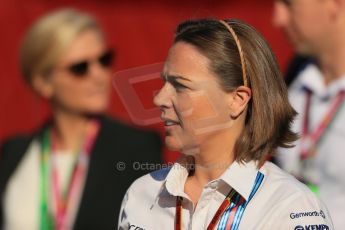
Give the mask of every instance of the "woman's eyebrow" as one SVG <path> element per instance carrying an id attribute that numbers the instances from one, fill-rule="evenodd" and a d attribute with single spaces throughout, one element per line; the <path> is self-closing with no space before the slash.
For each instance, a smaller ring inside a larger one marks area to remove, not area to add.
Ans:
<path id="1" fill-rule="evenodd" d="M 191 82 L 191 80 L 182 76 L 178 75 L 169 75 L 165 73 L 161 72 L 163 73 L 160 74 L 162 79 L 165 80 L 170 81 L 168 80 L 172 80 L 177 81 L 175 80 L 179 79 Z"/>
<path id="2" fill-rule="evenodd" d="M 289 6 L 290 4 L 291 6 L 291 0 L 278 0 L 276 1 L 281 2 Z"/>

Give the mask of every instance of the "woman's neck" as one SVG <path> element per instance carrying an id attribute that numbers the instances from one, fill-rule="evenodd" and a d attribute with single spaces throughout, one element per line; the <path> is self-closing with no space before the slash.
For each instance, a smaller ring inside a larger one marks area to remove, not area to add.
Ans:
<path id="1" fill-rule="evenodd" d="M 197 205 L 199 199 L 202 193 L 204 187 L 211 181 L 216 179 L 220 177 L 231 164 L 233 162 L 234 158 L 231 153 L 231 148 L 228 149 L 224 147 L 220 148 L 225 145 L 219 145 L 218 148 L 213 148 L 208 150 L 204 149 L 197 154 L 193 156 L 194 160 L 193 165 L 195 166 L 191 169 L 195 169 L 190 174 L 185 184 L 184 189 L 185 193 L 189 196 L 194 205 Z"/>
<path id="2" fill-rule="evenodd" d="M 207 142 L 203 143 L 200 147 L 198 153 L 193 155 L 193 169 L 185 184 L 184 190 L 194 204 L 196 205 L 200 197 L 204 187 L 211 181 L 216 179 L 220 177 L 227 169 L 231 165 L 234 160 L 233 149 L 239 133 L 235 135 L 230 132 L 224 132 L 208 138 Z"/>
<path id="3" fill-rule="evenodd" d="M 87 126 L 89 119 L 87 116 L 57 109 L 54 109 L 54 116 L 53 129 L 55 134 L 56 140 L 56 148 L 59 150 L 74 150 L 80 143 L 85 134 Z"/>
<path id="4" fill-rule="evenodd" d="M 200 184 L 203 188 L 207 183 L 220 177 L 232 163 L 235 160 L 232 154 L 231 149 L 220 149 L 208 153 L 204 152 L 194 156 L 194 169 L 193 176 Z"/>
<path id="5" fill-rule="evenodd" d="M 243 130 L 244 118 L 238 118 L 242 120 L 237 122 L 229 129 L 225 129 L 221 132 L 211 135 L 199 146 L 199 150 L 194 156 L 195 166 L 195 170 L 193 176 L 201 181 L 203 181 L 203 185 L 207 184 L 208 182 L 219 178 L 232 163 L 235 159 L 234 150 L 236 142 Z"/>

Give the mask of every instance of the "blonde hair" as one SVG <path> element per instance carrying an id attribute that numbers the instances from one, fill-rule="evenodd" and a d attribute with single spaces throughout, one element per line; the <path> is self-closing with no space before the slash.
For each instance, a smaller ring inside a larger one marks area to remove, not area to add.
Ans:
<path id="1" fill-rule="evenodd" d="M 83 32 L 90 29 L 96 30 L 102 36 L 103 36 L 100 28 L 95 19 L 84 13 L 71 9 L 61 9 L 48 14 L 42 17 L 35 22 L 24 37 L 20 51 L 20 63 L 22 74 L 26 82 L 31 84 L 33 76 L 37 74 L 45 76 L 49 74 L 52 69 L 61 55 L 65 51 L 75 38 Z"/>

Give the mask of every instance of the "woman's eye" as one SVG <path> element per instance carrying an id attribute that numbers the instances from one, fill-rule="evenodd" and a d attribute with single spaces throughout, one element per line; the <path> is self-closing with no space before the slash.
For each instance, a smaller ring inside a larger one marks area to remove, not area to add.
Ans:
<path id="1" fill-rule="evenodd" d="M 178 91 L 189 88 L 184 85 L 178 82 L 174 82 L 172 83 L 174 87 L 177 91 Z"/>

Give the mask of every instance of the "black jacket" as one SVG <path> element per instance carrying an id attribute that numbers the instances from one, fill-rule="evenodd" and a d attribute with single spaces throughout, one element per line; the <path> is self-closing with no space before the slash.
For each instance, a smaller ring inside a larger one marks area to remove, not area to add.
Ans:
<path id="1" fill-rule="evenodd" d="M 118 216 L 122 199 L 127 189 L 135 179 L 148 172 L 147 170 L 138 170 L 139 164 L 135 162 L 143 163 L 144 169 L 149 165 L 156 164 L 161 162 L 161 142 L 159 136 L 155 133 L 132 128 L 104 117 L 100 119 L 101 121 L 101 128 L 92 150 L 88 173 L 74 226 L 75 230 L 102 229 L 117 229 L 117 224 Z M 3 221 L 3 212 L 2 207 L 5 188 L 33 139 L 39 137 L 42 133 L 43 128 L 31 136 L 18 136 L 5 141 L 0 150 L 0 229 L 2 229 Z M 116 168 L 124 164 L 126 168 L 122 171 Z"/>

